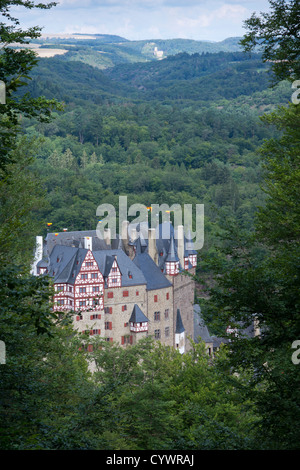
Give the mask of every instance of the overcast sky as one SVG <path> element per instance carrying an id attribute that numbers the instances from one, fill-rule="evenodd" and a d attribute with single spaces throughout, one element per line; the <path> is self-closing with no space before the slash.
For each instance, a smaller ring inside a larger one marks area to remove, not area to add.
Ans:
<path id="1" fill-rule="evenodd" d="M 269 4 L 268 0 L 115 0 L 60 0 L 58 5 L 50 10 L 25 10 L 19 7 L 14 10 L 23 27 L 38 25 L 43 27 L 43 33 L 82 33 L 115 34 L 131 40 L 186 38 L 190 39 L 219 41 L 228 37 L 241 36 L 246 32 L 243 26 L 243 21 L 251 16 L 252 12 L 268 11 Z"/>

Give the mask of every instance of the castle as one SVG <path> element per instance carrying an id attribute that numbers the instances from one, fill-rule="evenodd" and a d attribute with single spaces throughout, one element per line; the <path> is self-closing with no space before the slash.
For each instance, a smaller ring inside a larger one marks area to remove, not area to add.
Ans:
<path id="1" fill-rule="evenodd" d="M 177 226 L 176 231 L 170 223 L 165 222 L 154 229 L 147 227 L 147 238 L 139 225 L 128 230 L 129 222 L 123 224 L 121 236 L 111 239 L 110 230 L 106 229 L 104 237 L 100 239 L 95 231 L 48 233 L 45 240 L 41 237 L 37 237 L 37 250 L 32 272 L 36 275 L 46 274 L 53 278 L 55 293 L 53 310 L 74 312 L 73 320 L 75 329 L 88 332 L 90 336 L 99 335 L 107 341 L 115 342 L 122 345 L 133 344 L 146 335 L 150 335 L 164 344 L 176 348 L 183 354 L 190 346 L 189 338 L 194 339 L 194 276 L 197 263 L 197 253 L 193 248 L 192 242 L 185 236 L 183 226 Z"/>

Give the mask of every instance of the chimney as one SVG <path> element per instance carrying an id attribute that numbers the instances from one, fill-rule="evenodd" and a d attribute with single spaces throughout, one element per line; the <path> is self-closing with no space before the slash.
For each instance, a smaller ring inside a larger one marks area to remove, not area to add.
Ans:
<path id="1" fill-rule="evenodd" d="M 37 275 L 37 265 L 40 260 L 42 260 L 43 254 L 43 237 L 41 236 L 36 236 L 36 246 L 34 259 L 32 267 L 31 272 L 33 275 Z"/>
<path id="2" fill-rule="evenodd" d="M 92 251 L 92 237 L 84 237 L 84 248 Z"/>
<path id="3" fill-rule="evenodd" d="M 158 258 L 156 244 L 156 229 L 154 228 L 149 228 L 148 231 L 148 253 L 155 263 L 158 264 Z"/>
<path id="4" fill-rule="evenodd" d="M 131 225 L 130 223 L 128 227 L 129 229 L 129 237 L 132 242 L 134 242 L 137 238 L 137 231 L 135 227 L 131 226 Z"/>
<path id="5" fill-rule="evenodd" d="M 184 270 L 184 227 L 183 225 L 179 225 L 177 228 L 177 252 L 181 266 Z"/>
<path id="6" fill-rule="evenodd" d="M 122 238 L 125 249 L 127 250 L 128 246 L 128 228 L 129 222 L 127 220 L 123 220 L 122 223 L 121 234 L 121 238 Z"/>
<path id="7" fill-rule="evenodd" d="M 109 228 L 105 228 L 104 231 L 104 238 L 106 245 L 110 246 L 111 244 L 111 229 Z"/>

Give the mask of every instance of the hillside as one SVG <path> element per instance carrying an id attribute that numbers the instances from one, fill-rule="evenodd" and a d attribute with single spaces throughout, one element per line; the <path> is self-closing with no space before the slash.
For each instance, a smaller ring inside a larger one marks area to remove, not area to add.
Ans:
<path id="1" fill-rule="evenodd" d="M 250 58 L 237 53 L 222 53 L 213 54 L 180 54 L 155 62 L 120 65 L 104 70 L 79 62 L 68 61 L 61 57 L 41 59 L 27 88 L 34 96 L 43 95 L 57 98 L 65 103 L 65 111 L 57 114 L 52 123 L 46 125 L 23 119 L 23 127 L 29 137 L 43 137 L 43 144 L 38 150 L 32 170 L 37 173 L 47 195 L 47 206 L 36 211 L 36 218 L 41 221 L 41 234 L 46 231 L 46 222 L 53 222 L 53 230 L 61 231 L 65 226 L 70 230 L 95 229 L 97 220 L 95 211 L 100 203 L 107 202 L 117 207 L 119 194 L 128 195 L 128 205 L 138 202 L 147 205 L 156 203 L 205 204 L 206 236 L 204 250 L 209 251 L 214 244 L 216 231 L 221 230 L 224 219 L 230 217 L 239 225 L 251 230 L 256 206 L 263 203 L 264 196 L 259 187 L 261 169 L 256 150 L 265 139 L 273 135 L 273 130 L 262 125 L 259 118 L 262 112 L 286 101 L 291 89 L 284 83 L 273 89 L 269 89 L 269 73 L 256 56 Z"/>
<path id="2" fill-rule="evenodd" d="M 199 53 L 236 52 L 241 50 L 239 43 L 239 38 L 229 38 L 223 41 L 218 42 L 200 41 L 185 39 L 177 39 L 161 40 L 153 39 L 137 41 L 131 41 L 125 38 L 119 36 L 94 34 L 87 35 L 81 34 L 63 34 L 59 35 L 44 35 L 40 38 L 32 41 L 31 45 L 40 57 L 51 57 L 61 49 L 64 55 L 64 59 L 68 61 L 80 61 L 96 67 L 102 69 L 125 63 L 133 63 L 159 60 L 171 56 L 184 52 L 190 54 Z"/>

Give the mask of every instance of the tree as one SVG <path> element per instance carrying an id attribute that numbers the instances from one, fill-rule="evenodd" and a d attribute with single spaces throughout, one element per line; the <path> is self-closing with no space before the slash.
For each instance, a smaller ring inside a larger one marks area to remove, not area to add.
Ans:
<path id="1" fill-rule="evenodd" d="M 2 264 L 18 264 L 29 267 L 33 256 L 33 250 L 35 239 L 34 233 L 37 233 L 41 228 L 41 223 L 35 215 L 45 206 L 44 192 L 35 173 L 29 169 L 34 159 L 33 155 L 39 147 L 40 141 L 32 141 L 25 137 L 21 137 L 16 144 L 16 148 L 10 152 L 13 154 L 14 163 L 6 164 L 5 170 L 0 169 L 0 259 Z"/>
<path id="2" fill-rule="evenodd" d="M 208 313 L 215 318 L 215 327 L 229 339 L 230 363 L 233 370 L 243 369 L 250 372 L 249 383 L 243 389 L 246 396 L 254 400 L 261 420 L 257 430 L 258 447 L 273 449 L 299 449 L 300 402 L 300 382 L 298 369 L 292 360 L 292 346 L 300 336 L 299 260 L 300 256 L 300 214 L 298 205 L 300 181 L 300 147 L 299 130 L 300 106 L 290 104 L 262 118 L 264 122 L 276 126 L 281 133 L 279 137 L 266 141 L 259 151 L 263 165 L 263 188 L 267 195 L 266 202 L 257 212 L 255 231 L 249 234 L 240 232 L 236 227 L 226 231 L 227 245 L 221 250 L 226 257 L 211 270 L 215 272 L 215 283 L 209 290 Z M 282 1 L 270 3 L 274 11 L 272 15 L 263 14 L 264 23 L 252 17 L 248 24 L 253 27 L 252 34 L 245 37 L 244 44 L 251 40 L 254 45 L 259 38 L 269 39 L 270 47 L 265 42 L 265 57 L 287 58 L 295 74 L 298 69 L 297 57 L 292 53 L 299 40 L 295 32 L 299 25 L 297 8 L 298 2 L 291 2 L 287 5 Z M 281 37 L 279 19 L 280 11 L 285 25 L 289 30 L 288 37 L 290 42 L 286 45 Z M 277 78 L 288 78 L 289 72 L 283 62 L 274 68 Z M 226 326 L 231 326 L 231 332 L 226 333 Z M 276 53 L 272 49 L 277 44 Z"/>
<path id="3" fill-rule="evenodd" d="M 269 0 L 271 11 L 270 13 L 261 13 L 258 17 L 254 12 L 249 19 L 245 21 L 245 27 L 249 30 L 241 41 L 241 44 L 246 52 L 252 51 L 257 48 L 262 52 L 262 57 L 264 61 L 271 62 L 273 70 L 277 79 L 279 80 L 291 78 L 293 80 L 299 78 L 300 74 L 300 55 L 299 57 L 300 43 L 299 31 L 300 17 L 299 0 Z"/>
<path id="4" fill-rule="evenodd" d="M 34 27 L 24 30 L 19 27 L 20 21 L 11 15 L 10 9 L 15 6 L 31 9 L 35 8 L 46 9 L 51 8 L 56 3 L 50 3 L 46 4 L 42 3 L 36 4 L 32 1 L 18 0 L 10 0 L 1 3 L 0 8 L 1 16 L 4 17 L 5 22 L 0 22 L 0 36 L 1 40 L 0 57 L 0 80 L 5 83 L 6 93 L 6 104 L 0 104 L 0 167 L 4 169 L 6 164 L 13 160 L 13 156 L 10 150 L 14 147 L 17 135 L 19 131 L 19 114 L 30 117 L 36 116 L 42 121 L 47 121 L 51 118 L 51 109 L 62 109 L 56 100 L 47 100 L 43 97 L 33 98 L 27 94 L 17 93 L 20 87 L 24 86 L 30 78 L 29 74 L 31 70 L 37 63 L 36 53 L 28 48 L 18 50 L 10 46 L 17 42 L 21 45 L 29 44 L 30 40 L 40 36 L 40 28 Z"/>

